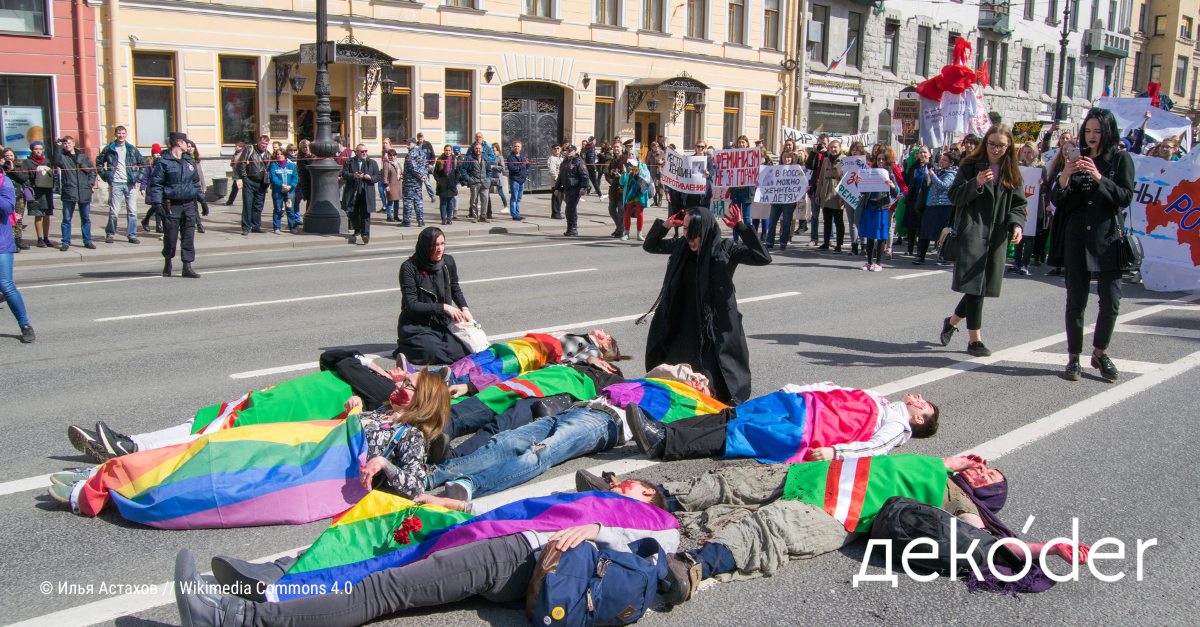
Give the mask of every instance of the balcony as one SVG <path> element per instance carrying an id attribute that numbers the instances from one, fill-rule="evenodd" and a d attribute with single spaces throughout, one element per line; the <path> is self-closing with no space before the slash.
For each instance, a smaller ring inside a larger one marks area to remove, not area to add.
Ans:
<path id="1" fill-rule="evenodd" d="M 1012 31 L 1010 24 L 1010 6 L 1007 0 L 980 0 L 978 26 L 981 31 L 990 31 L 1005 36 L 1011 35 Z"/>
<path id="2" fill-rule="evenodd" d="M 1132 46 L 1132 36 L 1129 32 L 1119 33 L 1101 28 L 1098 20 L 1093 28 L 1084 31 L 1084 42 L 1086 54 L 1117 59 L 1129 57 Z"/>

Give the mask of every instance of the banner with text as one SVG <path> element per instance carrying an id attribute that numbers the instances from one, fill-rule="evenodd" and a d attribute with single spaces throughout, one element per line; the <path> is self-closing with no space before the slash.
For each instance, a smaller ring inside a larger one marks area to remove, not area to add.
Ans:
<path id="1" fill-rule="evenodd" d="M 872 169 L 865 156 L 859 155 L 855 156 L 843 156 L 839 163 L 844 175 L 838 185 L 837 191 L 842 200 L 857 210 L 860 203 L 861 194 L 866 190 L 860 189 L 859 184 L 866 172 Z"/>
<path id="2" fill-rule="evenodd" d="M 704 173 L 707 162 L 707 156 L 682 155 L 668 147 L 666 157 L 667 162 L 662 174 L 663 183 L 668 187 L 690 194 L 704 194 L 706 187 L 706 181 Z"/>
<path id="3" fill-rule="evenodd" d="M 1111 109 L 1122 134 L 1133 129 L 1140 128 L 1145 121 L 1145 134 L 1155 141 L 1161 141 L 1172 136 L 1181 136 L 1182 140 L 1180 144 L 1184 151 L 1191 151 L 1191 132 L 1192 124 L 1189 118 L 1173 114 L 1151 105 L 1151 98 L 1132 98 L 1100 97 L 1096 106 Z M 1148 122 L 1145 118 L 1146 112 L 1150 112 L 1151 116 Z"/>
<path id="4" fill-rule="evenodd" d="M 1028 216 L 1023 232 L 1023 237 L 1032 237 L 1038 234 L 1038 207 L 1040 203 L 1040 194 L 1043 172 L 1041 167 L 1024 167 L 1020 167 L 1023 178 L 1024 186 L 1023 190 L 1027 203 L 1027 210 Z"/>
<path id="5" fill-rule="evenodd" d="M 1185 162 L 1170 162 L 1156 158 L 1134 155 L 1136 174 L 1133 202 L 1130 209 L 1132 235 L 1139 237 L 1145 251 L 1145 258 L 1140 266 L 1145 287 L 1157 291 L 1200 290 L 1200 166 Z"/>
<path id="6" fill-rule="evenodd" d="M 758 184 L 758 176 L 761 163 L 761 152 L 757 147 L 728 149 L 715 151 L 713 156 L 716 170 L 713 187 L 741 187 L 754 186 Z"/>
<path id="7" fill-rule="evenodd" d="M 764 166 L 760 169 L 759 180 L 754 199 L 754 203 L 761 203 L 778 204 L 799 202 L 806 193 L 809 181 L 804 166 L 797 164 L 790 165 L 776 165 Z"/>
<path id="8" fill-rule="evenodd" d="M 812 146 L 816 144 L 820 133 L 805 133 L 793 128 L 782 126 L 782 139 L 785 141 L 789 139 L 793 140 L 798 146 Z M 851 135 L 845 135 L 829 134 L 831 139 L 837 139 L 841 141 L 844 147 L 848 147 L 852 143 L 856 141 L 860 141 L 867 145 L 873 143 L 873 133 L 868 132 Z"/>

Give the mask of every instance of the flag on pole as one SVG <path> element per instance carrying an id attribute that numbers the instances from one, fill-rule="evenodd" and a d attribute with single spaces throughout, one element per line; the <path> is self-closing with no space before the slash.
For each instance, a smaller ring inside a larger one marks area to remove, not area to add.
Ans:
<path id="1" fill-rule="evenodd" d="M 856 37 L 851 40 L 851 41 L 845 50 L 841 54 L 832 64 L 829 69 L 831 71 L 837 68 L 844 59 L 850 50 L 856 42 Z"/>
<path id="2" fill-rule="evenodd" d="M 1111 95 L 1111 86 L 1110 84 L 1106 84 L 1102 93 L 1102 97 L 1110 97 Z"/>

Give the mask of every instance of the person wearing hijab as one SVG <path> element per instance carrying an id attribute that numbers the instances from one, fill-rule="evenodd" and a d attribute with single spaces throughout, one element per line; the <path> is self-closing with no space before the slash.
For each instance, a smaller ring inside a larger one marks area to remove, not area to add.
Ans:
<path id="1" fill-rule="evenodd" d="M 451 364 L 472 352 L 449 330 L 453 322 L 468 322 L 473 320 L 459 283 L 455 261 L 450 255 L 445 254 L 445 236 L 438 227 L 426 227 L 419 235 L 414 252 L 401 266 L 399 276 L 402 298 L 402 309 L 398 320 L 398 345 L 392 357 L 402 354 L 413 364 Z"/>
<path id="2" fill-rule="evenodd" d="M 670 255 L 662 289 L 651 311 L 654 315 L 647 339 L 646 370 L 663 364 L 686 364 L 709 379 L 714 398 L 731 405 L 737 405 L 750 398 L 751 384 L 748 349 L 737 306 L 733 276 L 739 264 L 766 266 L 773 260 L 752 227 L 743 221 L 740 209 L 734 206 L 724 218 L 726 224 L 745 240 L 739 244 L 724 238 L 713 214 L 703 207 L 693 207 L 666 220 L 657 219 L 651 227 L 643 245 L 645 252 Z M 682 227 L 686 237 L 666 239 L 669 228 Z"/>

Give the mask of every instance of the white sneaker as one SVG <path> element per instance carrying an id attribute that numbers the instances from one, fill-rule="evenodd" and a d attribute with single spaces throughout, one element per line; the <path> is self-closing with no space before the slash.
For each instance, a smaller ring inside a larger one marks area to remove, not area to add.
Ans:
<path id="1" fill-rule="evenodd" d="M 620 239 L 622 241 L 628 241 L 630 238 L 630 231 L 626 230 L 622 235 Z"/>
<path id="2" fill-rule="evenodd" d="M 602 194 L 600 197 L 601 200 L 607 199 L 608 198 L 608 194 Z"/>
<path id="3" fill-rule="evenodd" d="M 869 263 L 864 263 L 861 269 L 865 271 L 870 271 L 872 268 L 870 263 L 868 262 Z"/>
<path id="4" fill-rule="evenodd" d="M 875 272 L 882 272 L 883 268 L 880 264 L 872 264 L 870 271 Z"/>
<path id="5" fill-rule="evenodd" d="M 473 489 L 471 483 L 467 478 L 448 481 L 445 485 L 446 497 L 464 502 L 471 502 Z"/>
<path id="6" fill-rule="evenodd" d="M 641 231 L 638 231 L 637 234 L 636 239 L 639 241 L 643 241 L 643 236 Z"/>

